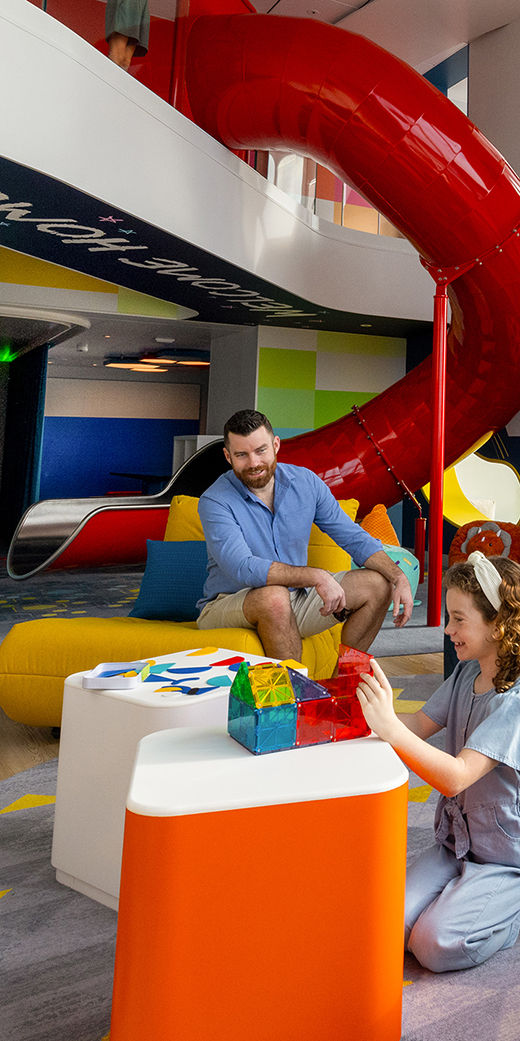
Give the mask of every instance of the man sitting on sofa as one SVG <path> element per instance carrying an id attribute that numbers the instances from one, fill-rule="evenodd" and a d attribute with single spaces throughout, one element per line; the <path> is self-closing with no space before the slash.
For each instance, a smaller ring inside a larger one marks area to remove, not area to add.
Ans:
<path id="1" fill-rule="evenodd" d="M 413 602 L 410 585 L 402 570 L 383 551 L 381 542 L 368 534 L 345 514 L 325 483 L 310 470 L 296 465 L 276 463 L 280 442 L 266 416 L 251 409 L 236 412 L 224 426 L 224 454 L 233 469 L 220 476 L 200 497 L 199 512 L 208 548 L 208 573 L 197 622 L 199 628 L 241 627 L 256 628 L 266 655 L 279 659 L 301 660 L 302 637 L 314 635 L 343 621 L 341 643 L 366 651 L 377 634 L 392 599 L 394 624 L 401 627 L 411 617 Z M 336 574 L 306 565 L 308 541 L 313 522 L 352 556 L 359 569 Z"/>

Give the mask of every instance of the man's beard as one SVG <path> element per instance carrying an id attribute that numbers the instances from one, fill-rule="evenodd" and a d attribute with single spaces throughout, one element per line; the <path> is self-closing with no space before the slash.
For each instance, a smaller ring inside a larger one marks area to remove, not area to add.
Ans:
<path id="1" fill-rule="evenodd" d="M 276 457 L 271 464 L 265 468 L 262 473 L 255 475 L 255 472 L 247 471 L 244 473 L 238 473 L 237 475 L 244 485 L 248 488 L 252 490 L 264 488 L 268 485 L 275 473 L 277 462 Z"/>

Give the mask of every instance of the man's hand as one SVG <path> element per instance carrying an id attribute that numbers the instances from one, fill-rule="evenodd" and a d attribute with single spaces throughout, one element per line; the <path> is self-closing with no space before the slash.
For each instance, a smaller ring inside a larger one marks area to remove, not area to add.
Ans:
<path id="1" fill-rule="evenodd" d="M 404 573 L 399 568 L 399 572 L 392 582 L 393 616 L 394 626 L 399 627 L 404 626 L 411 617 L 413 609 L 413 599 L 410 584 Z M 402 604 L 403 610 L 400 610 Z"/>
<path id="2" fill-rule="evenodd" d="M 323 606 L 320 610 L 320 614 L 324 616 L 339 612 L 346 607 L 346 599 L 344 589 L 330 573 L 320 570 L 318 574 L 318 579 L 314 584 L 316 591 L 323 602 Z"/>

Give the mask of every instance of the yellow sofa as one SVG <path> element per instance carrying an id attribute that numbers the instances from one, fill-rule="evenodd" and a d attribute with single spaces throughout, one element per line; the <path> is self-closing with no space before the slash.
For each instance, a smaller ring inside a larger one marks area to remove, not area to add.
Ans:
<path id="1" fill-rule="evenodd" d="M 180 650 L 206 646 L 229 648 L 242 653 L 263 654 L 263 648 L 255 631 L 241 627 L 198 631 L 195 622 L 180 622 L 130 617 L 82 618 L 73 619 L 53 618 L 24 622 L 14 625 L 0 646 L 0 705 L 11 719 L 33 726 L 60 726 L 64 679 L 70 674 L 90 669 L 104 661 L 122 661 L 173 653 Z M 331 675 L 334 668 L 342 626 L 338 625 L 326 632 L 303 640 L 302 660 L 312 678 L 321 679 Z M 175 541 L 190 541 L 204 538 L 197 512 L 198 499 L 178 495 L 172 501 L 164 539 Z M 309 544 L 308 564 L 334 571 L 350 568 L 350 557 L 314 526 Z M 377 508 L 362 522 L 364 527 L 387 543 L 399 544 L 382 506 Z M 358 504 L 356 500 L 347 500 L 341 505 L 355 519 Z"/>

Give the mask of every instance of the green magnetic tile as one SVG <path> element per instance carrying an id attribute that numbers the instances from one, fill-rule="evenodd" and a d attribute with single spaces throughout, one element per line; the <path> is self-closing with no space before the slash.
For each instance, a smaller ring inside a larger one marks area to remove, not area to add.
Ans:
<path id="1" fill-rule="evenodd" d="M 338 333 L 323 331 L 318 331 L 317 336 L 318 351 L 325 351 L 333 353 L 348 353 L 374 355 L 406 356 L 406 339 L 394 337 L 376 336 L 347 333 Z"/>
<path id="2" fill-rule="evenodd" d="M 293 349 L 261 348 L 259 352 L 258 379 L 259 387 L 300 389 L 313 390 L 316 382 L 316 355 L 314 351 L 301 351 Z"/>
<path id="3" fill-rule="evenodd" d="M 320 427 L 346 415 L 354 405 L 360 406 L 374 397 L 376 393 L 339 391 L 328 391 L 316 390 L 315 395 L 314 427 Z"/>
<path id="4" fill-rule="evenodd" d="M 306 426 L 310 429 L 314 429 L 314 406 L 315 390 L 296 390 L 267 387 L 259 387 L 257 397 L 257 409 L 267 415 L 273 427 L 281 425 L 299 427 Z"/>
<path id="5" fill-rule="evenodd" d="M 232 684 L 232 693 L 234 698 L 247 705 L 255 707 L 255 700 L 252 692 L 248 674 L 248 667 L 245 662 L 240 664 Z"/>

